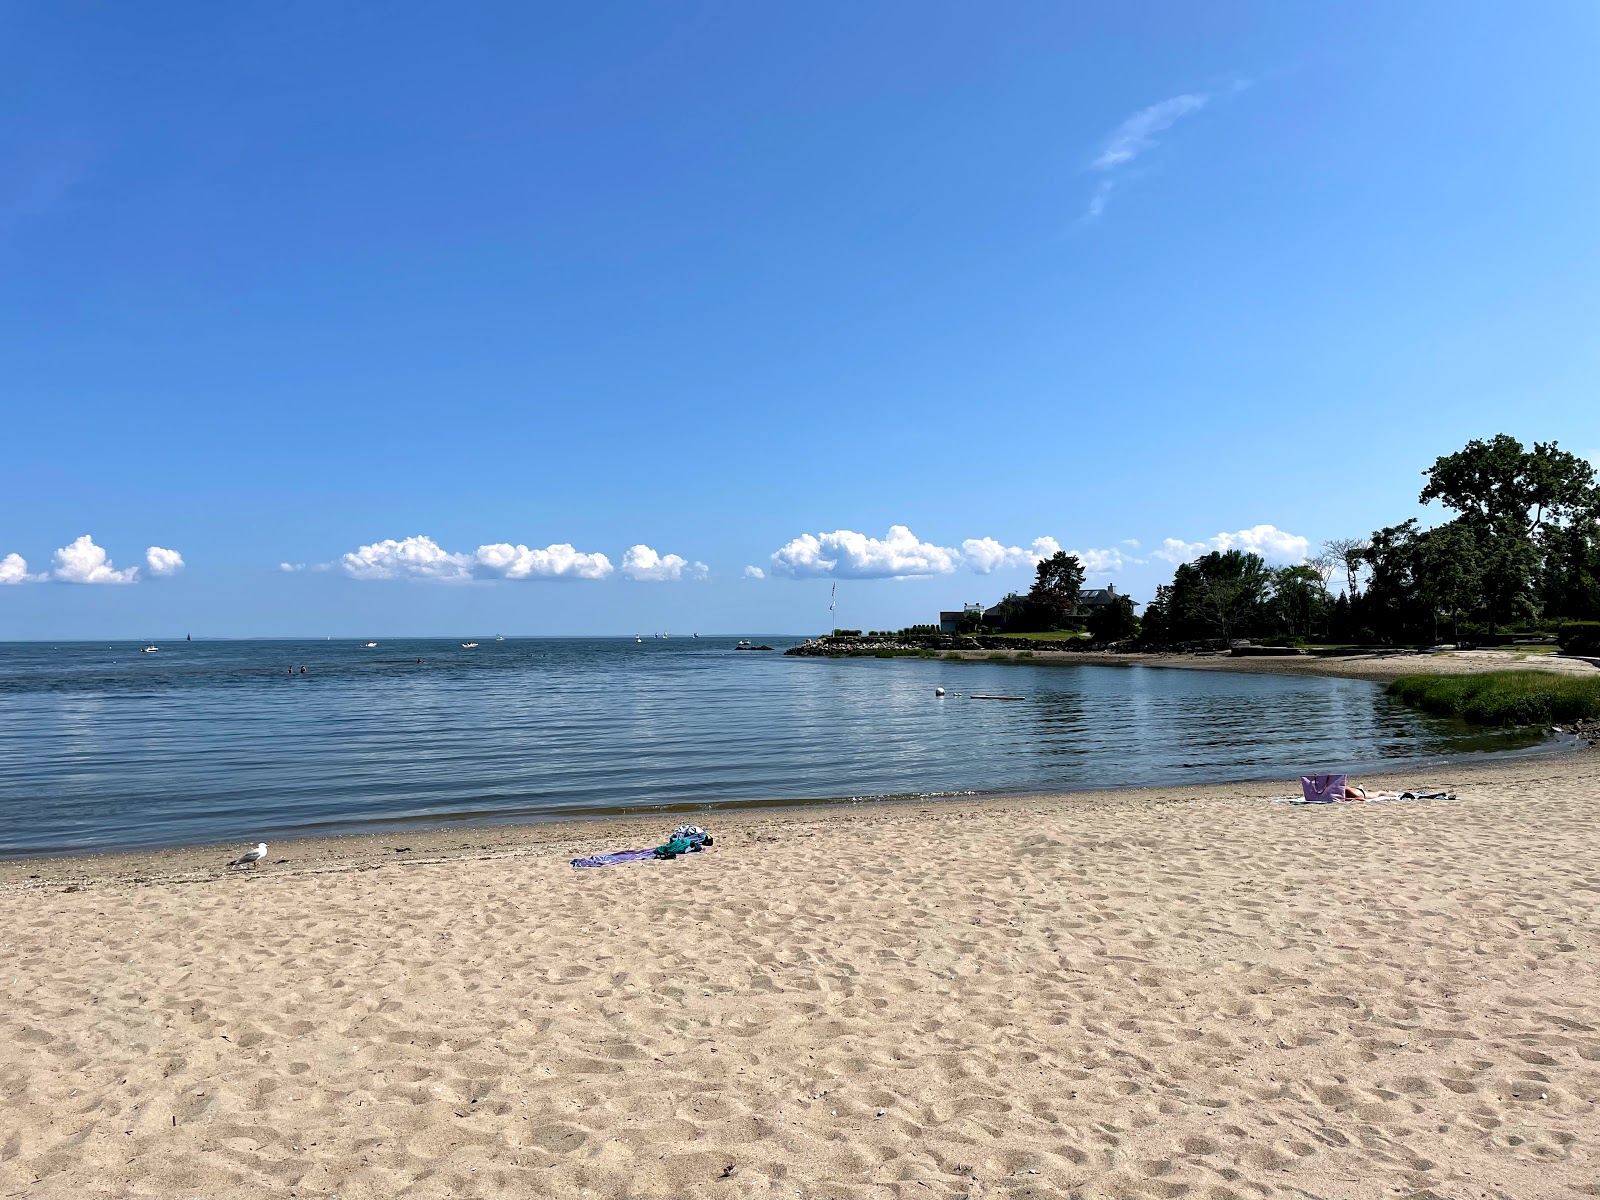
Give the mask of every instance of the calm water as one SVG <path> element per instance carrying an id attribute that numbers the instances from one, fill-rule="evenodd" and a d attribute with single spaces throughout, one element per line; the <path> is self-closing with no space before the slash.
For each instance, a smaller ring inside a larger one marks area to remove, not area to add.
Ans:
<path id="1" fill-rule="evenodd" d="M 176 642 L 142 655 L 137 644 L 0 644 L 0 856 L 346 832 L 393 822 L 491 821 L 756 802 L 977 791 L 1030 791 L 1266 777 L 1529 746 L 1529 735 L 1478 736 L 1400 707 L 1367 682 L 1132 668 L 961 664 L 922 660 L 820 660 L 733 651 L 734 638 L 668 639 L 513 639 L 466 650 L 452 640 L 387 640 L 371 650 L 353 642 Z M 1019 702 L 973 701 L 956 692 L 1021 693 Z"/>

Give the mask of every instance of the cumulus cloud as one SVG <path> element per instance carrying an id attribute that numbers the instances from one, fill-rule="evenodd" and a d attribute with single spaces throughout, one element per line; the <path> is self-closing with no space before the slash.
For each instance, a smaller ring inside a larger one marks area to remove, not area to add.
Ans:
<path id="1" fill-rule="evenodd" d="M 1311 546 L 1307 538 L 1281 530 L 1270 524 L 1260 524 L 1251 528 L 1230 533 L 1223 532 L 1206 541 L 1190 542 L 1175 538 L 1164 538 L 1161 549 L 1152 552 L 1153 556 L 1174 563 L 1186 562 L 1204 553 L 1237 549 L 1258 554 L 1267 561 L 1283 564 L 1296 564 L 1306 561 Z"/>
<path id="2" fill-rule="evenodd" d="M 435 581 L 461 581 L 471 578 L 472 556 L 447 552 L 425 534 L 399 540 L 387 539 L 363 546 L 342 556 L 340 564 L 347 575 L 360 580 L 386 580 L 408 578 Z"/>
<path id="3" fill-rule="evenodd" d="M 747 565 L 743 571 L 743 577 L 747 579 L 761 580 L 766 578 L 766 573 L 762 568 L 752 565 Z"/>
<path id="4" fill-rule="evenodd" d="M 580 553 L 569 543 L 554 544 L 542 549 L 531 549 L 525 545 L 500 544 L 480 546 L 473 557 L 477 565 L 484 570 L 508 579 L 553 578 L 601 579 L 610 575 L 614 568 L 607 556 L 601 553 Z"/>
<path id="5" fill-rule="evenodd" d="M 1060 551 L 1060 546 L 1054 538 L 1046 536 L 1034 539 L 1030 548 L 1007 547 L 992 537 L 964 540 L 961 545 L 961 552 L 966 565 L 975 573 L 988 574 L 998 569 L 1030 567 Z"/>
<path id="6" fill-rule="evenodd" d="M 152 574 L 158 576 L 170 576 L 183 569 L 186 564 L 178 551 L 150 545 L 146 552 L 147 565 Z"/>
<path id="7" fill-rule="evenodd" d="M 351 578 L 366 580 L 414 579 L 435 582 L 464 582 L 480 576 L 505 579 L 552 578 L 601 579 L 611 574 L 614 568 L 605 554 L 579 552 L 570 544 L 556 544 L 540 549 L 506 543 L 482 545 L 473 553 L 447 551 L 425 534 L 398 540 L 388 538 L 343 555 L 338 564 Z M 280 563 L 280 571 L 319 570 L 317 565 Z"/>
<path id="8" fill-rule="evenodd" d="M 1095 575 L 1116 573 L 1123 569 L 1131 560 L 1116 548 L 1104 549 L 1091 549 L 1070 552 L 1079 559 L 1087 574 Z"/>
<path id="9" fill-rule="evenodd" d="M 771 555 L 774 573 L 796 577 L 832 576 L 861 579 L 935 575 L 953 573 L 961 559 L 957 550 L 920 541 L 906 526 L 894 525 L 881 541 L 847 529 L 816 535 L 804 534 L 786 544 Z"/>
<path id="10" fill-rule="evenodd" d="M 138 567 L 117 570 L 110 561 L 105 550 L 94 543 L 90 535 L 84 534 L 67 546 L 57 549 L 54 554 L 55 568 L 51 574 L 52 578 L 65 582 L 85 584 L 131 584 L 138 580 Z"/>
<path id="11" fill-rule="evenodd" d="M 691 562 L 676 554 L 661 555 L 647 545 L 640 544 L 630 547 L 624 554 L 621 570 L 625 577 L 638 581 L 674 581 L 684 578 L 696 579 L 705 577 L 708 573 L 707 565 L 699 561 Z"/>
<path id="12" fill-rule="evenodd" d="M 35 581 L 41 577 L 32 576 L 28 573 L 26 560 L 16 553 L 7 553 L 0 561 L 0 585 L 15 585 Z"/>

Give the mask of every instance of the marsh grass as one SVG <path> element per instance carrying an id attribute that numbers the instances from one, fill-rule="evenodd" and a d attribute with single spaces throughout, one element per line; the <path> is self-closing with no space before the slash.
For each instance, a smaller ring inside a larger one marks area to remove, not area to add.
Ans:
<path id="1" fill-rule="evenodd" d="M 1488 725 L 1544 725 L 1600 716 L 1600 679 L 1559 675 L 1553 672 L 1525 670 L 1463 675 L 1412 675 L 1399 677 L 1390 684 L 1387 692 L 1410 705 L 1429 712 L 1457 716 L 1474 723 Z"/>

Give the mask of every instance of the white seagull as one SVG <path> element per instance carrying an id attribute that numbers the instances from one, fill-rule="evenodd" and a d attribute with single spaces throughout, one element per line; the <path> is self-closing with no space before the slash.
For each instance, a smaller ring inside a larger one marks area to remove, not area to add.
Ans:
<path id="1" fill-rule="evenodd" d="M 231 867 L 254 866 L 266 856 L 267 850 L 267 844 L 263 842 L 257 844 L 254 848 L 247 851 L 237 859 L 231 861 L 227 866 Z"/>

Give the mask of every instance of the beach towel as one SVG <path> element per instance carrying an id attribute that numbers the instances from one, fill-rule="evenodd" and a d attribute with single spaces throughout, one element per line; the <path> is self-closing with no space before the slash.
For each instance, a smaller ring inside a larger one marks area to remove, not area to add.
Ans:
<path id="1" fill-rule="evenodd" d="M 1392 792 L 1373 792 L 1367 794 L 1364 801 L 1360 799 L 1348 799 L 1342 796 L 1342 788 L 1339 796 L 1328 795 L 1324 798 L 1314 800 L 1304 795 L 1297 797 L 1273 797 L 1270 802 L 1300 805 L 1310 804 L 1379 802 L 1413 800 L 1457 800 L 1456 794 L 1443 791 L 1426 792 L 1414 791 Z"/>
<path id="2" fill-rule="evenodd" d="M 673 859 L 683 854 L 700 852 L 703 848 L 713 845 L 713 839 L 702 827 L 687 825 L 674 829 L 665 844 L 649 848 L 623 850 L 573 859 L 569 861 L 573 867 L 598 867 L 650 860 Z"/>
<path id="3" fill-rule="evenodd" d="M 654 859 L 657 855 L 654 848 L 626 850 L 578 858 L 571 860 L 572 867 L 596 867 Z"/>

